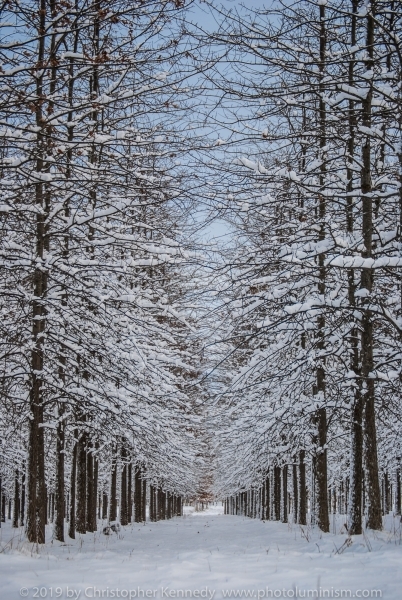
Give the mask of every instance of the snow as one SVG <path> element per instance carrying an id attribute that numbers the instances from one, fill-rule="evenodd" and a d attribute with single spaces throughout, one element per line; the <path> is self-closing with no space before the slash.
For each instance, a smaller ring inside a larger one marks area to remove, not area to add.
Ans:
<path id="1" fill-rule="evenodd" d="M 332 533 L 322 534 L 316 528 L 224 515 L 220 504 L 198 514 L 191 507 L 185 507 L 185 517 L 155 523 L 135 524 L 122 528 L 119 534 L 106 536 L 101 533 L 78 535 L 75 541 L 68 538 L 66 544 L 50 541 L 36 554 L 36 548 L 22 541 L 22 530 L 11 529 L 9 521 L 1 527 L 0 574 L 2 585 L 1 600 L 14 600 L 20 597 L 19 589 L 28 588 L 27 597 L 58 597 L 63 598 L 124 597 L 150 597 L 154 598 L 197 597 L 210 599 L 228 597 L 249 597 L 257 598 L 286 597 L 299 597 L 340 597 L 340 590 L 350 590 L 350 597 L 381 597 L 395 600 L 401 598 L 402 574 L 401 520 L 388 515 L 384 531 L 354 537 L 351 545 L 346 544 L 347 537 L 342 528 L 342 518 L 330 524 Z"/>

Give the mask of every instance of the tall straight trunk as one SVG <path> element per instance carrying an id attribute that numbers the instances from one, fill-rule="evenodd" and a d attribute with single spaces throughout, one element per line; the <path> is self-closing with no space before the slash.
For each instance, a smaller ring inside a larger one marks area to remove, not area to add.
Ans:
<path id="1" fill-rule="evenodd" d="M 132 524 L 133 508 L 132 486 L 132 465 L 131 460 L 128 465 L 128 484 L 127 482 L 128 490 L 127 498 L 128 506 L 128 522 Z"/>
<path id="2" fill-rule="evenodd" d="M 356 377 L 355 383 L 359 381 L 358 386 L 354 386 L 353 392 L 354 396 L 351 419 L 350 480 L 350 490 L 348 524 L 349 534 L 354 535 L 362 534 L 362 496 L 363 474 L 363 400 L 360 387 L 361 376 L 359 360 L 358 335 L 358 326 L 353 326 L 351 333 L 351 368 Z M 354 228 L 354 218 L 353 209 L 354 199 L 353 194 L 354 190 L 353 186 L 355 145 L 355 135 L 357 126 L 355 110 L 355 100 L 349 99 L 349 137 L 348 141 L 347 192 L 346 220 L 348 233 L 353 234 Z M 351 31 L 350 43 L 352 48 L 356 47 L 356 16 L 358 8 L 359 0 L 352 0 Z M 350 306 L 355 306 L 355 280 L 354 269 L 349 269 L 348 274 L 348 294 Z M 354 79 L 355 53 L 353 53 L 349 65 L 349 86 L 354 87 L 355 83 Z"/>
<path id="3" fill-rule="evenodd" d="M 300 497 L 299 506 L 298 523 L 302 525 L 307 525 L 307 501 L 306 478 L 305 455 L 305 450 L 300 450 L 299 453 L 299 499 Z"/>
<path id="4" fill-rule="evenodd" d="M 265 481 L 260 491 L 261 505 L 260 515 L 259 515 L 261 520 L 265 520 L 266 502 L 266 498 L 265 496 L 266 492 L 265 485 Z"/>
<path id="5" fill-rule="evenodd" d="M 20 508 L 20 525 L 22 526 L 24 525 L 25 517 L 26 492 L 25 479 L 26 479 L 25 472 L 25 467 L 23 473 L 22 471 L 21 484 L 21 490 L 20 495 L 21 499 Z M 1 499 L 1 495 L 0 493 L 0 497 Z"/>
<path id="6" fill-rule="evenodd" d="M 86 533 L 86 528 L 87 522 L 86 518 L 87 496 L 87 450 L 86 446 L 87 436 L 85 432 L 83 432 L 80 437 L 78 442 L 77 457 L 77 466 L 76 497 L 77 501 L 76 506 L 76 531 L 82 534 Z"/>
<path id="7" fill-rule="evenodd" d="M 141 470 L 139 466 L 136 466 L 135 470 L 134 479 L 134 518 L 135 522 L 142 522 L 142 487 Z"/>
<path id="8" fill-rule="evenodd" d="M 109 514 L 109 521 L 116 521 L 117 517 L 117 470 L 116 457 L 114 457 L 113 461 L 111 479 L 110 503 Z"/>
<path id="9" fill-rule="evenodd" d="M 396 472 L 396 481 L 395 483 L 396 487 L 395 494 L 395 511 L 396 515 L 401 515 L 402 506 L 401 489 L 401 471 L 399 465 Z M 399 463 L 399 458 L 398 460 L 398 465 Z"/>
<path id="10" fill-rule="evenodd" d="M 375 387 L 372 375 L 374 368 L 373 348 L 374 344 L 373 323 L 373 317 L 369 299 L 364 299 L 361 326 L 361 368 L 363 384 L 364 422 L 365 464 L 367 481 L 368 515 L 367 527 L 376 530 L 382 529 L 381 501 L 378 468 L 376 423 L 375 416 Z M 371 258 L 373 253 L 373 208 L 371 168 L 371 136 L 366 134 L 362 149 L 361 190 L 362 194 L 362 235 L 364 243 L 363 258 Z M 374 30 L 375 26 L 374 15 L 374 5 L 372 1 L 367 14 L 367 51 L 366 69 L 371 72 L 374 67 Z M 369 90 L 366 96 L 362 101 L 362 125 L 370 130 L 372 122 L 372 106 L 373 88 L 371 77 L 369 82 Z M 361 288 L 367 290 L 370 295 L 373 288 L 373 269 L 363 268 L 361 275 Z"/>
<path id="11" fill-rule="evenodd" d="M 269 473 L 268 471 L 265 481 L 265 520 L 270 520 L 271 503 L 270 500 L 271 499 L 270 492 L 270 480 Z"/>
<path id="12" fill-rule="evenodd" d="M 97 531 L 96 514 L 97 488 L 97 484 L 95 480 L 95 474 L 97 461 L 96 456 L 93 451 L 93 446 L 92 442 L 88 442 L 87 463 L 87 494 L 86 517 L 86 525 L 87 531 L 92 532 Z"/>
<path id="13" fill-rule="evenodd" d="M 288 521 L 288 494 L 287 490 L 288 476 L 288 465 L 284 465 L 282 469 L 282 488 L 283 486 L 282 494 L 283 492 L 282 506 L 283 510 L 282 511 L 282 522 L 287 523 Z"/>
<path id="14" fill-rule="evenodd" d="M 166 493 L 166 519 L 170 519 L 171 517 L 171 501 L 170 499 L 171 495 L 169 491 L 167 492 Z M 228 514 L 228 499 L 226 499 L 226 514 Z"/>
<path id="15" fill-rule="evenodd" d="M 108 497 L 106 492 L 103 492 L 102 495 L 102 519 L 107 519 L 108 511 Z"/>
<path id="16" fill-rule="evenodd" d="M 325 532 L 329 531 L 328 497 L 327 492 L 327 452 L 326 448 L 327 438 L 327 422 L 326 409 L 323 404 L 325 399 L 326 387 L 324 359 L 321 355 L 316 371 L 316 385 L 314 389 L 314 394 L 319 396 L 320 407 L 316 412 L 314 421 L 317 429 L 316 442 L 316 454 L 315 469 L 317 493 L 318 519 L 318 524 L 321 530 Z M 325 86 L 323 82 L 325 74 L 326 45 L 325 6 L 322 2 L 319 7 L 320 17 L 320 28 L 319 85 L 320 94 L 319 105 L 319 135 L 320 157 L 321 162 L 319 179 L 321 192 L 319 196 L 319 216 L 320 222 L 319 241 L 325 240 L 326 232 L 325 224 L 326 212 L 326 198 L 325 194 L 326 178 L 326 164 L 325 159 L 327 139 L 326 126 L 326 107 L 324 98 Z M 319 268 L 318 277 L 318 292 L 323 299 L 326 292 L 326 278 L 325 253 L 320 253 L 318 257 Z M 317 350 L 323 355 L 325 348 L 325 316 L 322 312 L 317 319 Z"/>
<path id="17" fill-rule="evenodd" d="M 156 520 L 155 517 L 155 492 L 154 494 L 155 489 L 153 485 L 150 485 L 149 490 L 149 518 L 152 523 Z"/>
<path id="18" fill-rule="evenodd" d="M 15 470 L 14 485 L 14 491 L 13 522 L 12 526 L 16 529 L 19 525 L 20 509 L 20 489 L 19 474 L 19 470 L 17 469 Z"/>
<path id="19" fill-rule="evenodd" d="M 1 499 L 1 522 L 5 522 L 6 520 L 6 498 L 4 494 L 2 492 Z"/>
<path id="20" fill-rule="evenodd" d="M 166 519 L 166 492 L 164 491 L 162 491 L 161 498 L 161 519 L 164 520 Z"/>
<path id="21" fill-rule="evenodd" d="M 384 474 L 384 488 L 385 493 L 384 495 L 385 503 L 384 501 L 385 514 L 388 514 L 391 510 L 391 488 L 389 478 L 387 470 Z"/>
<path id="22" fill-rule="evenodd" d="M 121 479 L 120 502 L 120 521 L 121 525 L 128 525 L 128 517 L 127 494 L 127 461 L 126 463 L 127 453 L 124 445 L 121 450 L 122 469 L 121 474 Z"/>
<path id="23" fill-rule="evenodd" d="M 142 481 L 142 493 L 141 508 L 142 512 L 141 519 L 142 522 L 146 522 L 146 505 L 147 485 L 147 480 L 144 478 Z M 144 473 L 145 475 L 145 471 L 143 471 Z"/>
<path id="24" fill-rule="evenodd" d="M 92 531 L 92 517 L 93 495 L 94 490 L 93 487 L 93 462 L 92 445 L 91 441 L 88 441 L 86 457 L 86 483 L 87 481 L 86 489 L 86 531 Z"/>
<path id="25" fill-rule="evenodd" d="M 274 469 L 274 520 L 280 520 L 281 516 L 281 470 L 279 466 L 275 466 Z"/>
<path id="26" fill-rule="evenodd" d="M 293 482 L 293 522 L 296 523 L 298 522 L 298 512 L 299 506 L 298 481 L 297 470 L 296 457 L 295 455 L 292 468 Z"/>
<path id="27" fill-rule="evenodd" d="M 54 524 L 54 538 L 60 542 L 64 542 L 64 525 L 65 503 L 65 483 L 64 479 L 65 475 L 65 441 L 64 422 L 62 419 L 61 411 L 59 411 L 59 419 L 57 427 L 56 440 L 56 486 L 55 505 L 56 512 Z"/>
<path id="28" fill-rule="evenodd" d="M 71 539 L 75 539 L 76 509 L 76 479 L 77 465 L 78 447 L 78 443 L 76 440 L 74 443 L 72 457 L 71 475 L 70 482 L 70 506 L 69 529 L 68 534 Z M 77 436 L 77 432 L 75 431 L 75 441 Z"/>
<path id="29" fill-rule="evenodd" d="M 99 464 L 98 459 L 98 454 L 94 452 L 93 457 L 93 499 L 91 515 L 91 521 L 92 531 L 97 531 L 97 503 L 99 494 L 98 493 Z M 95 449 L 98 450 L 99 448 L 99 442 L 95 442 Z M 99 512 L 100 510 L 100 501 L 99 503 Z M 100 519 L 100 513 L 99 516 Z"/>
<path id="30" fill-rule="evenodd" d="M 43 419 L 44 420 L 43 400 L 44 383 L 42 377 L 44 362 L 44 333 L 46 326 L 46 310 L 44 302 L 47 292 L 47 272 L 38 266 L 34 269 L 33 278 L 32 324 L 32 340 L 30 386 L 29 399 L 30 409 L 27 472 L 28 476 L 26 532 L 28 541 L 32 543 L 45 543 L 46 507 L 44 443 Z M 49 207 L 46 202 L 44 184 L 38 176 L 38 181 L 35 185 L 35 195 L 36 213 L 35 232 L 36 244 L 35 253 L 37 261 L 33 260 L 32 263 L 42 264 L 45 252 L 49 250 L 49 241 L 47 235 L 46 219 L 49 212 Z M 42 107 L 44 94 L 44 81 L 45 69 L 40 69 L 36 81 L 36 96 L 39 100 L 35 104 L 37 153 L 35 169 L 38 174 L 48 170 L 44 158 L 46 153 L 46 118 Z M 39 0 L 39 16 L 37 65 L 45 64 L 46 38 L 45 34 L 47 6 L 46 0 Z"/>

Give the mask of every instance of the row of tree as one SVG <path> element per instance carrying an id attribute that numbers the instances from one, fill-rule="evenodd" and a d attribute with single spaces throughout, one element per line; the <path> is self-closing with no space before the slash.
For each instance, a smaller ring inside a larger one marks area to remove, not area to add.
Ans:
<path id="1" fill-rule="evenodd" d="M 4 497 L 14 498 L 14 520 L 24 521 L 29 542 L 44 543 L 48 505 L 54 513 L 54 537 L 63 541 L 66 515 L 69 519 L 69 536 L 94 530 L 100 514 L 114 520 L 118 514 L 116 502 L 117 471 L 121 472 L 119 521 L 129 522 L 132 512 L 131 490 L 135 480 L 137 518 L 145 519 L 145 496 L 138 495 L 138 486 L 150 484 L 151 516 L 181 512 L 172 499 L 195 490 L 201 445 L 195 434 L 194 417 L 198 410 L 195 392 L 197 341 L 189 297 L 191 277 L 185 266 L 188 261 L 187 230 L 191 199 L 186 192 L 186 173 L 177 160 L 186 150 L 187 140 L 180 124 L 191 102 L 183 56 L 181 1 L 27 0 L 4 2 L 0 9 L 3 35 L 0 47 L 0 167 L 1 171 L 0 228 L 1 389 L 0 424 L 2 445 L 0 463 Z"/>
<path id="2" fill-rule="evenodd" d="M 329 530 L 329 511 L 340 494 L 344 499 L 336 510 L 347 511 L 349 533 L 360 534 L 363 526 L 381 529 L 383 509 L 390 510 L 390 482 L 394 491 L 394 509 L 400 512 L 401 478 L 402 268 L 402 88 L 401 3 L 390 0 L 295 1 L 274 3 L 264 9 L 220 12 L 222 25 L 214 35 L 216 55 L 224 48 L 225 64 L 219 61 L 209 75 L 219 93 L 214 117 L 221 130 L 211 176 L 211 204 L 230 224 L 236 244 L 227 244 L 218 266 L 221 277 L 216 289 L 222 300 L 215 313 L 221 315 L 221 355 L 228 367 L 215 370 L 221 388 L 210 410 L 218 432 L 216 489 L 238 507 L 247 504 L 244 494 L 261 494 L 270 472 L 272 489 L 284 489 L 283 500 L 287 498 L 287 474 L 280 485 L 277 473 L 292 469 L 296 477 L 292 493 L 294 510 L 301 511 L 297 520 L 303 524 L 307 507 L 323 532 Z"/>

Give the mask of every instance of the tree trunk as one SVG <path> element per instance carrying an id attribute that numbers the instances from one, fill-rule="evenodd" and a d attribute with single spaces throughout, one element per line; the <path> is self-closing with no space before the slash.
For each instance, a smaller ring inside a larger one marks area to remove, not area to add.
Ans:
<path id="1" fill-rule="evenodd" d="M 65 470 L 65 443 L 64 422 L 61 417 L 61 410 L 59 413 L 59 421 L 57 427 L 56 450 L 56 514 L 54 524 L 54 538 L 60 542 L 64 542 L 64 525 L 65 503 L 65 484 L 64 480 Z"/>
<path id="2" fill-rule="evenodd" d="M 293 522 L 296 523 L 298 522 L 298 512 L 299 508 L 298 503 L 299 505 L 298 495 L 299 497 L 298 490 L 298 483 L 297 470 L 296 457 L 295 455 L 294 459 L 292 471 L 293 471 Z"/>
<path id="3" fill-rule="evenodd" d="M 19 470 L 17 469 L 15 470 L 14 485 L 14 498 L 13 517 L 13 521 L 12 525 L 15 529 L 19 527 L 20 507 L 20 489 L 19 474 Z"/>
<path id="4" fill-rule="evenodd" d="M 98 489 L 99 465 L 98 458 L 98 454 L 94 452 L 93 457 L 93 499 L 91 515 L 91 523 L 92 531 L 97 531 L 97 513 Z M 98 450 L 99 448 L 99 442 L 95 442 L 95 449 Z M 99 512 L 100 510 L 100 502 L 99 504 Z"/>
<path id="5" fill-rule="evenodd" d="M 283 488 L 282 509 L 283 507 L 282 514 L 282 522 L 287 524 L 288 520 L 288 503 L 287 505 L 288 499 L 287 485 L 288 473 L 288 465 L 284 465 L 282 469 L 282 480 Z"/>
<path id="6" fill-rule="evenodd" d="M 134 481 L 134 519 L 136 523 L 142 522 L 142 487 L 141 470 L 139 466 L 136 466 L 135 470 Z"/>
<path id="7" fill-rule="evenodd" d="M 152 523 L 153 522 L 155 521 L 155 501 L 154 486 L 150 484 L 149 491 L 149 519 Z"/>
<path id="8" fill-rule="evenodd" d="M 131 459 L 128 465 L 128 522 L 132 524 L 133 508 L 132 487 L 132 466 Z"/>
<path id="9" fill-rule="evenodd" d="M 363 314 L 361 324 L 361 344 L 362 352 L 361 365 L 363 385 L 365 453 L 365 462 L 367 481 L 368 511 L 368 519 L 367 526 L 372 529 L 378 530 L 382 529 L 381 499 L 378 470 L 377 445 L 375 415 L 375 389 L 372 374 L 374 369 L 373 348 L 374 343 L 373 330 L 373 319 L 372 312 L 369 307 L 370 301 L 365 298 L 363 302 Z M 363 258 L 371 258 L 373 250 L 373 209 L 371 167 L 371 141 L 370 134 L 367 134 L 362 149 L 361 191 L 362 195 L 362 235 L 364 243 Z M 367 52 L 366 69 L 371 72 L 374 67 L 373 55 L 374 49 L 374 7 L 372 2 L 367 14 Z M 368 95 L 362 101 L 362 123 L 365 128 L 370 129 L 371 123 L 373 87 L 370 78 Z M 371 294 L 373 287 L 373 269 L 364 268 L 361 275 L 361 288 L 367 290 Z"/>
<path id="10" fill-rule="evenodd" d="M 141 503 L 142 515 L 142 519 L 141 517 L 142 522 L 146 522 L 146 504 L 147 484 L 147 480 L 144 478 L 142 481 L 142 498 Z M 143 472 L 145 476 L 145 469 Z"/>
<path id="11" fill-rule="evenodd" d="M 87 463 L 86 434 L 87 433 L 83 432 L 78 442 L 77 461 L 77 497 L 76 520 L 76 531 L 82 534 L 86 533 L 86 529 L 87 521 L 86 517 L 87 499 Z"/>
<path id="12" fill-rule="evenodd" d="M 102 519 L 107 519 L 108 511 L 108 497 L 105 491 L 102 494 Z"/>
<path id="13" fill-rule="evenodd" d="M 87 485 L 86 508 L 86 531 L 93 532 L 97 530 L 96 515 L 96 509 L 97 491 L 95 481 L 96 458 L 93 452 L 93 446 L 92 442 L 88 442 L 87 461 Z"/>
<path id="14" fill-rule="evenodd" d="M 78 443 L 76 440 L 74 444 L 72 456 L 71 477 L 70 482 L 70 511 L 69 526 L 69 530 L 68 534 L 71 539 L 75 539 L 76 510 L 76 481 L 77 463 L 78 447 Z M 75 440 L 77 439 L 77 432 L 75 432 Z"/>
<path id="15" fill-rule="evenodd" d="M 298 523 L 302 525 L 307 525 L 307 509 L 306 476 L 305 461 L 304 463 L 305 455 L 305 450 L 300 450 L 299 453 L 299 499 L 300 497 L 299 508 Z"/>
<path id="16" fill-rule="evenodd" d="M 109 521 L 111 522 L 116 521 L 117 517 L 117 470 L 116 457 L 114 457 L 112 468 L 111 482 L 110 503 Z"/>
<path id="17" fill-rule="evenodd" d="M 275 466 L 274 469 L 274 519 L 279 521 L 281 517 L 281 470 L 279 466 Z"/>
<path id="18" fill-rule="evenodd" d="M 127 487 L 127 461 L 126 463 L 127 453 L 124 445 L 121 450 L 122 469 L 121 474 L 121 479 L 120 502 L 120 523 L 124 526 L 128 524 L 128 517 L 127 494 L 128 496 Z"/>

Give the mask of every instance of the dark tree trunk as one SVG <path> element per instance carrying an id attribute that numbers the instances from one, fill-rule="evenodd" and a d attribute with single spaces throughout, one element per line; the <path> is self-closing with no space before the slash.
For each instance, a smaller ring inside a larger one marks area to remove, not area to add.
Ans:
<path id="1" fill-rule="evenodd" d="M 78 443 L 76 440 L 74 444 L 72 456 L 71 477 L 70 482 L 70 511 L 69 526 L 69 530 L 68 534 L 71 539 L 75 539 L 76 509 L 76 481 L 77 463 L 78 447 Z M 77 437 L 77 432 L 75 432 L 75 440 Z"/>
<path id="2" fill-rule="evenodd" d="M 288 521 L 288 503 L 287 505 L 288 497 L 287 487 L 288 471 L 288 467 L 289 466 L 285 465 L 282 469 L 282 473 L 283 493 L 282 505 L 283 507 L 282 522 L 287 523 Z"/>
<path id="3" fill-rule="evenodd" d="M 1 499 L 1 522 L 5 522 L 6 520 L 6 498 L 4 494 L 2 494 Z"/>
<path id="4" fill-rule="evenodd" d="M 65 483 L 64 479 L 65 473 L 65 442 L 64 423 L 59 416 L 59 421 L 57 427 L 56 452 L 56 514 L 54 524 L 54 538 L 60 542 L 64 542 L 64 525 L 65 503 Z"/>
<path id="5" fill-rule="evenodd" d="M 109 521 L 111 522 L 116 521 L 117 517 L 117 469 L 116 458 L 114 458 L 112 468 L 111 481 L 110 504 Z"/>
<path id="6" fill-rule="evenodd" d="M 144 478 L 142 481 L 142 498 L 141 502 L 142 518 L 141 517 L 142 522 L 146 522 L 146 502 L 147 484 L 147 480 Z"/>
<path id="7" fill-rule="evenodd" d="M 96 452 L 93 456 L 93 495 L 92 516 L 92 520 L 91 525 L 93 531 L 97 531 L 97 511 L 98 489 L 99 465 L 98 459 L 98 455 Z M 99 448 L 99 442 L 95 442 L 95 449 L 98 450 Z M 100 511 L 100 501 L 99 503 L 99 513 Z M 100 513 L 99 516 L 100 519 Z"/>
<path id="8" fill-rule="evenodd" d="M 93 484 L 93 464 L 92 443 L 88 440 L 88 446 L 86 456 L 86 483 L 87 481 L 86 490 L 86 530 L 92 533 L 92 512 L 94 487 Z"/>
<path id="9" fill-rule="evenodd" d="M 363 473 L 363 401 L 360 388 L 361 375 L 359 358 L 358 337 L 358 326 L 353 326 L 351 333 L 351 368 L 355 374 L 359 387 L 354 387 L 354 402 L 352 410 L 351 438 L 350 491 L 349 534 L 354 535 L 362 534 L 362 495 Z M 347 190 L 347 212 L 346 217 L 348 233 L 352 234 L 354 230 L 353 197 L 353 187 L 355 152 L 355 137 L 357 125 L 354 100 L 349 99 L 349 134 L 348 143 Z M 356 16 L 358 8 L 359 0 L 352 0 L 351 30 L 350 43 L 352 47 L 356 47 Z M 355 306 L 355 274 L 353 268 L 348 273 L 348 293 L 350 306 Z M 349 62 L 349 84 L 352 88 L 354 84 L 355 53 Z"/>
<path id="10" fill-rule="evenodd" d="M 274 469 L 274 520 L 280 520 L 281 516 L 281 470 L 279 466 L 275 466 Z"/>
<path id="11" fill-rule="evenodd" d="M 269 473 L 268 473 L 265 480 L 265 520 L 270 520 L 271 509 L 270 494 L 270 480 Z"/>
<path id="12" fill-rule="evenodd" d="M 127 485 L 127 463 L 126 461 L 127 457 L 127 453 L 125 447 L 122 447 L 121 452 L 122 465 L 121 478 L 120 503 L 120 523 L 124 526 L 128 524 L 128 513 L 127 498 L 128 494 Z"/>
<path id="13" fill-rule="evenodd" d="M 136 523 L 142 522 L 142 487 L 141 470 L 139 466 L 135 467 L 134 484 L 134 519 Z"/>
<path id="14" fill-rule="evenodd" d="M 302 525 L 307 525 L 307 503 L 306 476 L 305 461 L 304 463 L 305 455 L 305 450 L 300 450 L 299 455 L 299 499 L 300 497 L 299 508 L 298 523 Z"/>
<path id="15" fill-rule="evenodd" d="M 152 523 L 153 522 L 155 521 L 155 501 L 154 486 L 150 484 L 149 491 L 149 519 Z"/>
<path id="16" fill-rule="evenodd" d="M 33 368 L 33 381 L 30 396 L 30 405 L 32 417 L 29 421 L 28 463 L 27 467 L 28 479 L 27 491 L 28 495 L 27 509 L 26 532 L 28 541 L 32 543 L 45 543 L 46 505 L 45 475 L 44 460 L 44 444 L 43 413 L 42 394 L 41 396 L 42 381 L 34 373 L 42 373 L 43 368 L 42 351 L 38 346 L 33 352 L 32 362 Z M 38 337 L 41 332 L 37 331 L 40 321 L 36 320 L 34 324 L 34 337 Z M 41 291 L 38 295 L 35 291 L 35 297 L 42 296 Z M 40 309 L 35 314 L 42 314 Z"/>
<path id="17" fill-rule="evenodd" d="M 87 461 L 87 495 L 86 518 L 86 527 L 88 532 L 94 532 L 97 530 L 96 513 L 97 487 L 97 461 L 96 456 L 93 452 L 93 445 L 90 441 L 88 444 Z"/>
<path id="18" fill-rule="evenodd" d="M 102 494 L 102 519 L 107 519 L 108 511 L 108 497 L 105 491 Z"/>
<path id="19" fill-rule="evenodd" d="M 386 516 L 390 512 L 391 508 L 391 495 L 390 484 L 387 470 L 384 474 L 384 498 L 385 502 L 384 503 L 385 512 Z"/>
<path id="20" fill-rule="evenodd" d="M 376 530 L 382 529 L 381 500 L 378 469 L 377 446 L 375 414 L 375 394 L 374 379 L 370 376 L 374 369 L 373 348 L 374 344 L 373 327 L 373 316 L 369 306 L 371 300 L 363 298 L 363 312 L 361 324 L 361 346 L 362 350 L 361 365 L 362 379 L 365 386 L 363 395 L 364 411 L 365 463 L 367 478 L 368 515 L 367 527 Z M 362 196 L 362 235 L 364 243 L 363 258 L 371 258 L 373 249 L 373 195 L 371 171 L 371 138 L 369 133 L 365 138 L 362 148 L 361 188 Z M 374 68 L 374 7 L 372 2 L 367 14 L 367 49 L 366 68 L 370 73 Z M 373 91 L 372 80 L 369 79 L 369 92 L 362 101 L 362 125 L 370 130 L 372 122 L 372 103 Z M 372 292 L 373 284 L 373 270 L 364 267 L 361 274 L 361 288 Z"/>
<path id="21" fill-rule="evenodd" d="M 128 465 L 128 522 L 132 524 L 133 508 L 132 487 L 132 464 L 131 461 Z"/>
<path id="22" fill-rule="evenodd" d="M 396 483 L 395 504 L 395 509 L 396 515 L 401 515 L 402 504 L 401 499 L 402 501 L 401 494 L 401 472 L 399 467 L 398 466 L 396 473 Z"/>
<path id="23" fill-rule="evenodd" d="M 77 497 L 76 516 L 76 531 L 82 534 L 86 533 L 87 517 L 86 511 L 87 505 L 87 460 L 86 437 L 86 433 L 83 432 L 78 442 L 77 461 L 77 480 L 76 484 L 77 488 L 76 493 Z"/>
<path id="24" fill-rule="evenodd" d="M 296 523 L 298 522 L 299 499 L 298 498 L 299 494 L 298 493 L 298 481 L 297 470 L 296 457 L 295 455 L 292 469 L 293 475 L 293 522 Z"/>
<path id="25" fill-rule="evenodd" d="M 19 527 L 20 507 L 20 490 L 19 473 L 18 469 L 15 470 L 14 487 L 14 499 L 13 518 L 13 522 L 12 526 L 15 528 Z"/>
<path id="26" fill-rule="evenodd" d="M 21 479 L 21 490 L 20 497 L 21 495 L 20 510 L 20 525 L 22 526 L 24 525 L 25 517 L 25 507 L 26 497 L 25 476 L 25 468 L 24 470 Z"/>

